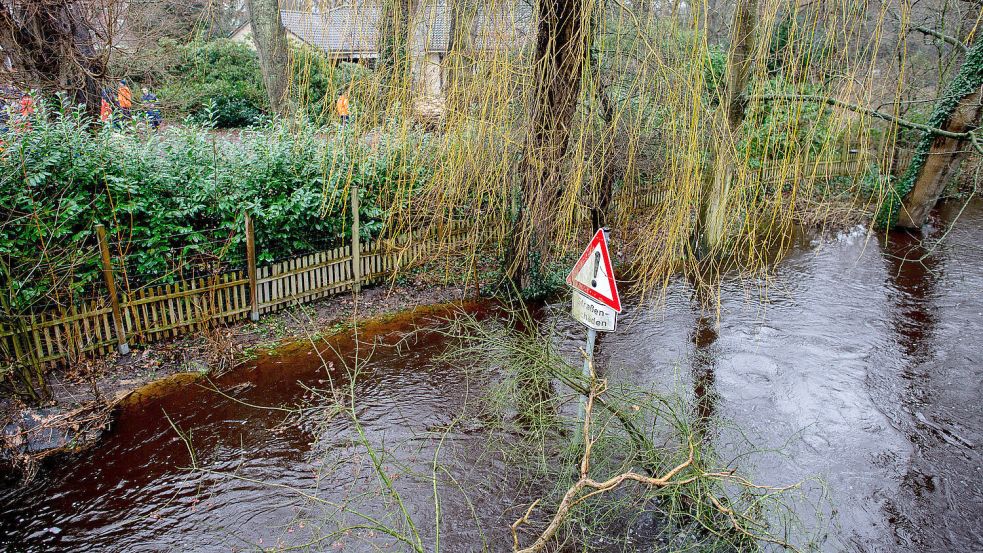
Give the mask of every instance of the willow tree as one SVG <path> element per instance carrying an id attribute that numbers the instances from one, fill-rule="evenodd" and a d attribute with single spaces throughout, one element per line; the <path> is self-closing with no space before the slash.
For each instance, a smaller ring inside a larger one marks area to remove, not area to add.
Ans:
<path id="1" fill-rule="evenodd" d="M 709 181 L 709 187 L 703 194 L 696 230 L 699 255 L 719 246 L 724 237 L 727 218 L 727 200 L 733 177 L 732 165 L 734 157 L 728 149 L 736 145 L 736 136 L 747 112 L 749 86 L 756 36 L 756 23 L 758 15 L 758 0 L 740 0 L 734 12 L 731 43 L 727 59 L 724 92 L 716 115 L 718 131 L 721 139 L 716 144 L 715 167 Z"/>
<path id="2" fill-rule="evenodd" d="M 612 98 L 611 85 L 602 74 L 600 56 L 596 50 L 591 49 L 590 62 L 596 88 L 595 97 L 603 130 L 601 138 L 602 143 L 600 160 L 599 179 L 596 189 L 596 196 L 593 200 L 590 211 L 591 228 L 596 229 L 606 226 L 608 215 L 613 197 L 615 182 L 621 177 L 618 167 L 617 144 L 618 132 L 616 118 L 615 102 Z"/>
<path id="3" fill-rule="evenodd" d="M 479 4 L 478 0 L 450 0 L 450 15 L 448 41 L 447 47 L 449 62 L 447 72 L 447 89 L 453 91 L 460 83 L 460 78 L 463 74 L 465 57 L 473 50 L 473 35 Z"/>
<path id="4" fill-rule="evenodd" d="M 63 92 L 76 104 L 84 105 L 88 114 L 97 115 L 100 107 L 101 87 L 106 78 L 107 59 L 112 46 L 111 34 L 115 25 L 112 6 L 95 8 L 91 3 L 74 0 L 11 0 L 0 3 L 0 51 L 10 59 L 11 75 L 16 83 L 26 88 L 37 88 L 50 93 Z"/>
<path id="5" fill-rule="evenodd" d="M 288 48 L 286 35 L 281 18 L 278 0 L 246 0 L 253 38 L 257 51 L 264 82 L 272 110 L 279 114 L 285 114 L 287 109 L 287 93 L 289 78 Z"/>
<path id="6" fill-rule="evenodd" d="M 417 0 L 382 0 L 379 22 L 378 59 L 376 68 L 379 75 L 382 88 L 381 98 L 388 98 L 391 102 L 407 91 L 411 69 L 410 50 L 411 44 L 410 37 L 411 15 Z"/>
<path id="7" fill-rule="evenodd" d="M 513 258 L 510 273 L 513 281 L 523 288 L 531 284 L 531 277 L 542 270 L 542 264 L 550 257 L 551 227 L 556 218 L 556 203 L 563 191 L 563 162 L 569 146 L 572 126 L 579 100 L 588 47 L 590 17 L 585 0 L 541 0 L 539 5 L 533 64 L 535 80 L 522 156 L 517 173 L 519 182 L 515 190 L 513 222 L 509 255 Z"/>

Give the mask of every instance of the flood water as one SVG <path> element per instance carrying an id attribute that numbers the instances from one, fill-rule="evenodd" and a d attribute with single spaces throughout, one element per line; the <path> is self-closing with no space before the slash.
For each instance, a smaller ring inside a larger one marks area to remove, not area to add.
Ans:
<path id="1" fill-rule="evenodd" d="M 794 504 L 804 523 L 818 534 L 822 551 L 982 551 L 983 542 L 983 201 L 969 205 L 942 243 L 904 234 L 877 237 L 860 230 L 802 243 L 766 283 L 725 282 L 720 319 L 702 314 L 685 280 L 673 282 L 665 298 L 628 306 L 619 331 L 600 340 L 597 363 L 610 380 L 630 380 L 659 390 L 686 393 L 709 422 L 707 436 L 724 460 L 753 448 L 761 451 L 739 461 L 759 484 L 781 485 L 804 481 L 804 496 Z M 351 551 L 404 549 L 366 527 L 331 536 L 339 521 L 365 525 L 354 510 L 375 518 L 400 513 L 394 498 L 380 491 L 378 475 L 351 419 L 329 408 L 344 403 L 345 393 L 318 400 L 305 386 L 351 393 L 366 441 L 383 454 L 378 460 L 432 551 L 436 516 L 432 479 L 434 451 L 440 446 L 440 546 L 444 551 L 512 550 L 508 529 L 531 499 L 509 485 L 504 462 L 484 445 L 486 438 L 470 413 L 491 375 L 457 369 L 438 358 L 448 343 L 438 333 L 410 331 L 438 324 L 448 312 L 437 309 L 361 328 L 358 345 L 348 333 L 328 341 L 337 352 L 320 347 L 328 368 L 311 345 L 292 347 L 277 358 L 257 358 L 214 382 L 224 396 L 197 382 L 173 381 L 121 408 L 116 424 L 97 447 L 46 467 L 30 486 L 0 490 L 0 547 L 13 551 L 234 551 L 310 544 L 312 550 Z M 560 345 L 572 356 L 584 335 L 578 326 L 557 314 Z M 326 407 L 297 414 L 255 407 L 299 405 L 306 400 Z M 341 366 L 357 351 L 363 369 L 353 380 Z M 948 206 L 940 217 L 952 219 L 958 206 Z M 490 316 L 481 304 L 466 308 Z"/>

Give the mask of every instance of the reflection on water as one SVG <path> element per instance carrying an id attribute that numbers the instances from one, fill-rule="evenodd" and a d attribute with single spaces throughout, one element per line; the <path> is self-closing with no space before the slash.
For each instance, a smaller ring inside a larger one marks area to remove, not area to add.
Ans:
<path id="1" fill-rule="evenodd" d="M 316 550 L 359 550 L 373 544 L 385 548 L 393 545 L 376 530 L 351 531 L 339 536 L 329 536 L 338 521 L 363 524 L 356 511 L 399 526 L 399 521 L 385 518 L 392 501 L 381 496 L 378 475 L 350 417 L 338 414 L 333 390 L 354 393 L 356 414 L 368 442 L 382 452 L 381 467 L 406 499 L 408 512 L 419 527 L 425 541 L 433 541 L 433 451 L 441 444 L 441 476 L 438 481 L 442 509 L 454 515 L 443 517 L 441 540 L 449 550 L 465 551 L 487 539 L 506 540 L 504 519 L 517 495 L 501 480 L 487 477 L 505 471 L 494 454 L 484 450 L 482 436 L 458 418 L 467 414 L 471 400 L 485 383 L 435 360 L 446 346 L 442 335 L 414 330 L 440 325 L 450 311 L 435 311 L 362 327 L 357 344 L 351 335 L 337 336 L 315 350 L 301 343 L 277 357 L 262 357 L 214 381 L 220 396 L 206 385 L 175 382 L 124 406 L 117 424 L 98 447 L 51 467 L 26 489 L 0 491 L 0 549 L 28 550 L 191 551 L 231 551 L 317 542 Z M 302 405 L 312 386 L 324 390 L 321 408 L 290 415 L 280 409 Z M 189 435 L 196 455 L 195 460 L 170 424 Z M 356 351 L 362 360 L 357 378 L 351 379 L 345 367 L 353 367 Z M 194 461 L 205 473 L 187 471 Z M 312 503 L 305 495 L 321 498 Z"/>
<path id="2" fill-rule="evenodd" d="M 715 389 L 715 347 L 718 336 L 716 325 L 716 317 L 703 313 L 696 319 L 696 325 L 691 338 L 694 347 L 691 364 L 691 372 L 694 385 L 693 389 L 697 419 L 696 424 L 697 429 L 701 434 L 714 416 L 717 397 Z"/>
<path id="3" fill-rule="evenodd" d="M 697 427 L 726 460 L 754 447 L 762 452 L 738 460 L 762 484 L 780 485 L 805 480 L 805 497 L 795 505 L 824 551 L 983 551 L 983 346 L 983 202 L 973 204 L 941 245 L 911 235 L 871 236 L 861 229 L 799 247 L 760 291 L 735 280 L 722 285 L 720 318 L 700 311 L 688 281 L 674 280 L 664 303 L 628 306 L 619 332 L 605 335 L 599 346 L 598 368 L 606 377 L 688 395 Z M 290 406 L 303 402 L 308 387 L 351 389 L 367 440 L 387 450 L 381 466 L 392 477 L 427 544 L 435 524 L 432 453 L 441 445 L 441 541 L 446 551 L 510 550 L 509 524 L 530 501 L 501 477 L 510 469 L 485 447 L 487 436 L 467 417 L 488 376 L 464 371 L 437 360 L 447 343 L 439 334 L 410 331 L 436 322 L 441 314 L 426 314 L 362 328 L 359 356 L 374 351 L 357 378 L 349 379 L 342 367 L 351 362 L 357 345 L 350 335 L 333 338 L 330 349 L 300 346 L 278 358 L 262 358 L 220 378 L 215 384 L 234 400 L 188 382 L 176 382 L 126 406 L 101 446 L 50 467 L 28 488 L 0 491 L 0 547 L 15 550 L 226 551 L 314 542 L 316 550 L 358 550 L 366 544 L 396 546 L 366 531 L 329 537 L 327 520 L 349 517 L 337 508 L 354 500 L 371 514 L 387 513 L 372 463 L 349 419 L 332 410 L 332 398 L 284 426 L 284 412 L 254 409 L 246 404 Z M 569 358 L 578 359 L 584 332 L 563 316 L 557 339 Z M 203 474 L 186 471 L 193 459 L 170 423 L 190 434 Z M 307 491 L 334 503 L 315 505 L 296 492 Z"/>
<path id="4" fill-rule="evenodd" d="M 981 267 L 979 205 L 970 207 L 970 218 L 940 242 L 943 229 L 933 228 L 926 236 L 895 232 L 883 249 L 895 298 L 891 321 L 902 353 L 899 378 L 892 388 L 892 401 L 884 411 L 912 444 L 912 452 L 902 474 L 897 495 L 884 503 L 897 545 L 916 550 L 950 551 L 983 547 L 983 475 L 980 465 L 980 453 L 974 450 L 980 434 L 983 405 L 980 383 L 983 373 L 979 367 L 981 346 L 965 348 L 966 341 L 979 343 L 980 319 L 979 276 L 964 273 L 971 266 Z M 976 291 L 964 288 L 966 284 L 976 284 Z"/>
<path id="5" fill-rule="evenodd" d="M 943 278 L 942 255 L 926 246 L 926 241 L 933 240 L 933 236 L 926 237 L 906 232 L 896 232 L 891 234 L 882 250 L 884 259 L 888 262 L 888 277 L 893 286 L 896 305 L 892 323 L 905 354 L 912 363 L 912 368 L 926 357 L 928 347 L 932 345 L 930 338 L 934 329 L 936 316 L 932 303 L 936 283 Z"/>
<path id="6" fill-rule="evenodd" d="M 780 485 L 805 480 L 806 497 L 795 505 L 807 526 L 828 531 L 816 537 L 824 551 L 983 551 L 983 345 L 983 202 L 974 201 L 941 244 L 935 242 L 940 230 L 925 238 L 902 233 L 873 237 L 862 228 L 798 248 L 758 290 L 736 280 L 723 283 L 720 319 L 693 316 L 692 285 L 681 279 L 672 284 L 664 303 L 629 313 L 619 333 L 605 337 L 601 355 L 610 377 L 690 395 L 696 421 L 715 417 L 728 423 L 705 433 L 725 459 L 746 452 L 749 443 L 762 452 L 740 460 L 762 484 Z"/>

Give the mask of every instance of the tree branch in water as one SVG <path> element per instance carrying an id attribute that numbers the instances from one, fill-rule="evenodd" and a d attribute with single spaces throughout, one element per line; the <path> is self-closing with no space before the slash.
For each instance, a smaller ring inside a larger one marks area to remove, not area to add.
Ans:
<path id="1" fill-rule="evenodd" d="M 540 501 L 533 502 L 522 517 L 516 520 L 511 526 L 514 550 L 518 553 L 539 553 L 547 547 L 562 527 L 574 507 L 592 497 L 616 489 L 622 484 L 630 481 L 654 488 L 686 485 L 702 478 L 731 478 L 737 483 L 748 487 L 759 488 L 734 475 L 733 471 L 708 473 L 694 466 L 694 442 L 689 440 L 688 458 L 661 476 L 653 477 L 630 471 L 619 474 L 602 481 L 595 480 L 589 476 L 592 447 L 596 440 L 591 439 L 590 430 L 594 403 L 606 389 L 606 381 L 595 379 L 593 364 L 589 363 L 591 382 L 586 404 L 583 426 L 584 453 L 581 458 L 579 478 L 565 493 L 548 525 L 530 546 L 520 550 L 518 528 L 524 524 L 528 524 L 531 514 Z M 729 519 L 736 531 L 750 538 L 776 544 L 786 549 L 797 551 L 790 543 L 765 535 L 757 535 L 747 530 L 739 520 L 741 514 L 730 508 L 725 507 L 717 498 L 710 495 L 711 505 Z M 694 472 L 684 477 L 678 476 L 689 468 Z"/>

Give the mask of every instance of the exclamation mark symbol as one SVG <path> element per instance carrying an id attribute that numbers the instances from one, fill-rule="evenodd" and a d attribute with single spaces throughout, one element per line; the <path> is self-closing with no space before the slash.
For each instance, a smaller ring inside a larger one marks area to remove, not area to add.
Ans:
<path id="1" fill-rule="evenodd" d="M 594 264 L 593 275 L 591 283 L 591 287 L 597 289 L 597 274 L 599 269 L 601 257 L 601 253 L 599 251 L 595 251 L 594 260 Z"/>

